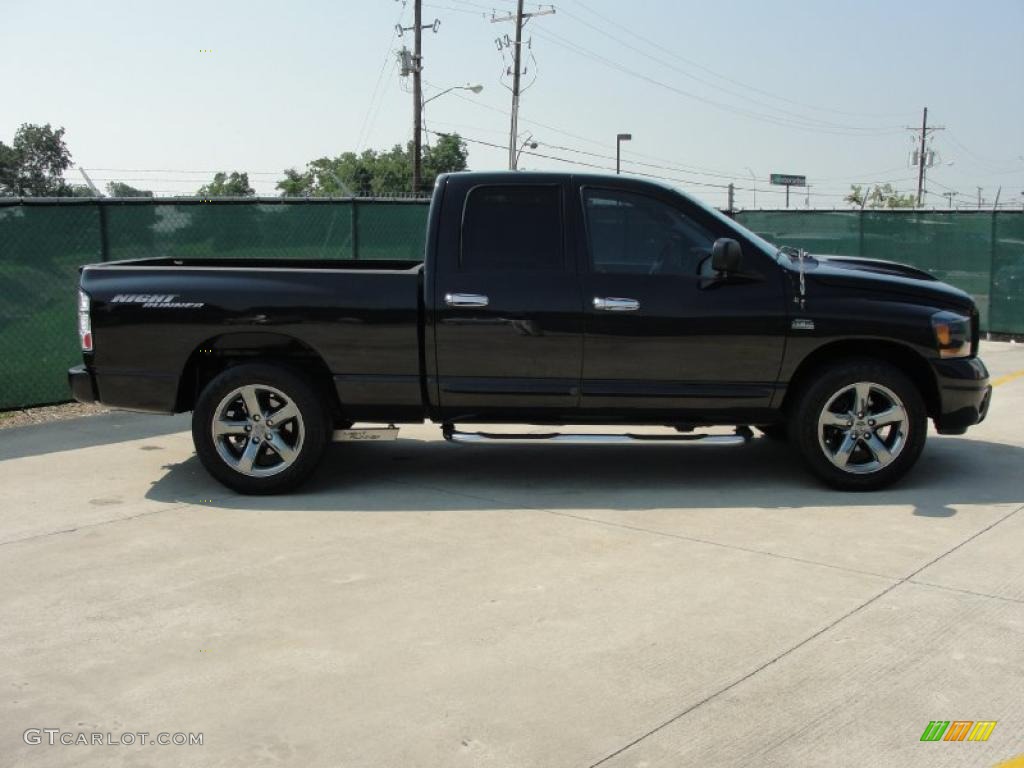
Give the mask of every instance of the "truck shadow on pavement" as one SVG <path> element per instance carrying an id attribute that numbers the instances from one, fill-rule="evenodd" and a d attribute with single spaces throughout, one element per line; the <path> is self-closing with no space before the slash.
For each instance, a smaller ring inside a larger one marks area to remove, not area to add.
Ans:
<path id="1" fill-rule="evenodd" d="M 744 447 L 495 445 L 465 446 L 432 441 L 403 440 L 387 443 L 331 446 L 315 476 L 291 494 L 261 497 L 237 495 L 209 478 L 195 456 L 167 467 L 167 474 L 155 482 L 146 498 L 166 503 L 197 502 L 212 508 L 259 511 L 318 511 L 357 512 L 540 509 L 562 510 L 585 509 L 642 510 L 660 508 L 788 508 L 911 505 L 916 516 L 938 518 L 955 516 L 957 504 L 1024 503 L 1024 486 L 1020 479 L 1024 448 L 961 438 L 932 436 L 915 470 L 893 488 L 871 493 L 844 493 L 825 487 L 808 474 L 788 447 L 760 437 Z"/>

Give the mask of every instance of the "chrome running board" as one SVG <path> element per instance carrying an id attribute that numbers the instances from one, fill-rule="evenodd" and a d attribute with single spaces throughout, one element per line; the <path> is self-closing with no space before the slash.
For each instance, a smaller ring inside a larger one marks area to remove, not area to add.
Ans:
<path id="1" fill-rule="evenodd" d="M 449 425 L 444 425 L 443 432 L 445 439 L 453 442 L 471 444 L 511 444 L 550 443 L 583 445 L 604 444 L 657 445 L 687 443 L 704 445 L 731 446 L 744 444 L 753 437 L 749 427 L 737 427 L 735 435 L 682 434 L 678 435 L 617 434 L 559 433 L 516 434 L 512 433 L 462 432 Z"/>

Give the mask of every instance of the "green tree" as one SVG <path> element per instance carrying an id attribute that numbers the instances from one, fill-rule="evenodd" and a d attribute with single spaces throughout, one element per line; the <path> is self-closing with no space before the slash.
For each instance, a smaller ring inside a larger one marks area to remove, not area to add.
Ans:
<path id="1" fill-rule="evenodd" d="M 287 169 L 276 186 L 283 196 L 407 196 L 412 194 L 412 142 L 404 147 L 397 145 L 388 150 L 366 150 L 359 154 L 347 152 L 333 158 L 324 157 L 308 162 L 305 170 Z M 440 135 L 434 147 L 425 147 L 422 159 L 423 191 L 431 189 L 438 174 L 466 170 L 468 153 L 465 143 L 457 134 Z"/>
<path id="2" fill-rule="evenodd" d="M 211 182 L 201 187 L 196 194 L 201 197 L 215 197 L 219 196 L 238 197 L 248 197 L 255 196 L 255 190 L 250 186 L 247 173 L 232 172 L 229 175 L 218 171 Z"/>
<path id="3" fill-rule="evenodd" d="M 846 202 L 859 207 L 899 209 L 904 208 L 914 208 L 916 204 L 916 196 L 911 193 L 901 194 L 890 182 L 883 185 L 874 185 L 870 190 L 866 190 L 860 185 L 851 185 L 851 192 L 844 198 Z"/>
<path id="4" fill-rule="evenodd" d="M 460 172 L 467 169 L 468 152 L 465 144 L 457 134 L 440 134 L 435 144 L 425 149 L 422 162 L 424 182 L 428 189 L 432 187 L 437 176 L 444 173 Z"/>
<path id="5" fill-rule="evenodd" d="M 71 190 L 63 178 L 63 173 L 71 166 L 71 154 L 64 141 L 65 128 L 53 129 L 49 123 L 42 126 L 26 123 L 19 127 L 10 146 L 0 142 L 0 195 L 15 196 L 62 196 L 71 194 Z"/>
<path id="6" fill-rule="evenodd" d="M 154 192 L 147 190 L 141 190 L 133 187 L 125 183 L 116 181 L 108 183 L 106 187 L 108 195 L 112 197 L 122 198 L 141 197 L 154 197 Z"/>

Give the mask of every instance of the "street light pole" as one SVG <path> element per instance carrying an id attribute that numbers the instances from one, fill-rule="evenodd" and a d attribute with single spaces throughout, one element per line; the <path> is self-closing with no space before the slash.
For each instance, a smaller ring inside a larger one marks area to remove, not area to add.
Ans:
<path id="1" fill-rule="evenodd" d="M 447 88 L 432 96 L 423 100 L 421 104 L 421 114 L 420 123 L 424 133 L 430 133 L 426 123 L 425 110 L 426 105 L 430 102 L 441 97 L 450 92 L 458 90 L 463 90 L 478 94 L 483 90 L 483 85 L 477 84 L 476 85 L 454 86 Z"/>
<path id="2" fill-rule="evenodd" d="M 518 170 L 518 165 L 519 159 L 523 151 L 528 147 L 531 149 L 536 149 L 539 145 L 537 141 L 533 138 L 532 134 L 528 134 L 518 149 L 516 156 L 516 167 Z"/>
<path id="3" fill-rule="evenodd" d="M 632 135 L 627 133 L 618 133 L 616 140 L 616 174 L 620 175 L 621 157 L 621 143 L 624 141 L 628 141 L 632 140 Z"/>
<path id="4" fill-rule="evenodd" d="M 483 89 L 483 85 L 477 84 L 478 85 L 454 86 L 450 87 L 422 101 L 424 105 L 452 91 L 459 90 L 465 90 L 470 91 L 475 94 L 479 94 Z"/>

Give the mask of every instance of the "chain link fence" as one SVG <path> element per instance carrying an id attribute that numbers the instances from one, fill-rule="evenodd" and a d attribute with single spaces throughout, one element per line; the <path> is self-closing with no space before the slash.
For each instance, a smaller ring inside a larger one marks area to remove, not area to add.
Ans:
<path id="1" fill-rule="evenodd" d="M 80 264 L 151 257 L 207 258 L 346 259 L 421 260 L 424 246 L 427 209 L 426 200 L 345 199 L 271 199 L 219 200 L 134 198 L 122 200 L 0 200 L 0 410 L 68 400 L 65 370 L 80 360 L 76 327 L 76 289 Z M 984 329 L 1006 333 L 1024 334 L 1024 212 L 821 211 L 749 211 L 736 214 L 737 220 L 775 243 L 802 247 L 812 252 L 886 258 L 910 263 L 970 292 L 978 302 Z"/>

